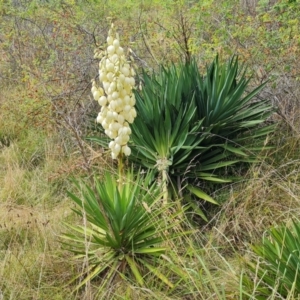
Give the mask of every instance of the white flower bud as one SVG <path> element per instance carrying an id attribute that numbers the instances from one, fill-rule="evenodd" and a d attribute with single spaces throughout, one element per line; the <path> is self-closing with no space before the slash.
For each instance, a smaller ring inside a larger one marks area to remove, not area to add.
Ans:
<path id="1" fill-rule="evenodd" d="M 127 113 L 130 112 L 131 108 L 131 106 L 129 105 L 125 105 L 124 109 L 122 110 Z"/>
<path id="2" fill-rule="evenodd" d="M 112 111 L 113 119 L 116 120 L 117 120 L 118 116 L 118 113 L 114 111 Z"/>
<path id="3" fill-rule="evenodd" d="M 121 70 L 121 71 L 126 78 L 129 74 L 129 69 L 125 67 L 124 66 Z"/>
<path id="4" fill-rule="evenodd" d="M 119 153 L 121 149 L 121 146 L 117 143 L 113 146 L 115 147 L 113 148 L 115 153 Z"/>
<path id="5" fill-rule="evenodd" d="M 114 64 L 110 62 L 106 65 L 106 70 L 109 72 L 113 72 L 114 70 Z"/>
<path id="6" fill-rule="evenodd" d="M 98 101 L 99 105 L 104 106 L 105 106 L 107 102 L 107 98 L 105 96 L 101 96 Z"/>
<path id="7" fill-rule="evenodd" d="M 119 56 L 116 54 L 114 54 L 110 57 L 110 61 L 114 64 L 116 64 L 119 59 Z"/>
<path id="8" fill-rule="evenodd" d="M 104 80 L 103 85 L 105 92 L 107 92 L 109 88 L 110 84 L 109 82 L 105 81 Z M 110 72 L 109 74 L 111 74 Z"/>
<path id="9" fill-rule="evenodd" d="M 107 130 L 108 130 L 108 126 L 109 126 L 105 119 L 104 119 L 101 124 L 104 129 Z"/>
<path id="10" fill-rule="evenodd" d="M 116 112 L 118 113 L 122 112 L 123 108 L 123 105 L 119 105 L 121 106 L 117 105 L 115 109 Z"/>
<path id="11" fill-rule="evenodd" d="M 119 76 L 119 80 L 122 84 L 125 80 L 125 75 L 124 74 L 120 74 Z"/>
<path id="12" fill-rule="evenodd" d="M 101 70 L 103 66 L 103 64 L 104 64 L 106 59 L 105 58 L 104 56 L 100 61 L 99 64 L 99 69 Z"/>
<path id="13" fill-rule="evenodd" d="M 109 105 L 110 110 L 115 111 L 117 106 L 117 102 L 113 100 L 112 100 Z"/>
<path id="14" fill-rule="evenodd" d="M 115 65 L 114 70 L 115 75 L 116 74 L 119 73 L 119 69 L 120 69 L 118 65 Z"/>
<path id="15" fill-rule="evenodd" d="M 130 85 L 133 86 L 135 85 L 135 81 L 134 77 L 130 77 Z"/>
<path id="16" fill-rule="evenodd" d="M 120 114 L 125 118 L 123 119 L 127 120 L 129 116 L 128 112 L 122 111 Z"/>
<path id="17" fill-rule="evenodd" d="M 116 98 L 118 99 L 115 99 L 117 106 L 122 105 L 123 105 L 123 100 L 120 98 Z"/>
<path id="18" fill-rule="evenodd" d="M 106 117 L 108 111 L 107 107 L 103 106 L 103 108 L 102 106 L 100 112 L 104 118 L 105 117 Z"/>
<path id="19" fill-rule="evenodd" d="M 108 103 L 109 103 L 113 100 L 110 93 L 109 95 L 108 93 L 107 98 Z"/>
<path id="20" fill-rule="evenodd" d="M 119 153 L 117 154 L 116 154 L 113 152 L 111 152 L 111 155 L 112 159 L 117 159 Z"/>
<path id="21" fill-rule="evenodd" d="M 118 152 L 118 147 L 116 148 L 117 143 L 114 148 L 111 149 L 112 153 L 115 153 L 116 156 L 118 156 L 120 152 L 121 148 Z"/>
<path id="22" fill-rule="evenodd" d="M 91 91 L 93 95 L 94 93 L 95 92 L 97 91 L 97 86 L 96 88 L 94 81 L 93 83 Z"/>
<path id="23" fill-rule="evenodd" d="M 124 98 L 125 97 L 127 96 L 127 93 L 125 89 L 123 87 L 123 89 L 119 91 L 120 97 Z"/>
<path id="24" fill-rule="evenodd" d="M 107 43 L 108 45 L 112 45 L 114 40 L 112 36 L 108 36 L 107 39 Z"/>
<path id="25" fill-rule="evenodd" d="M 122 125 L 116 122 L 114 122 L 113 125 L 113 127 L 112 127 L 114 131 L 118 132 L 120 127 L 122 126 Z"/>
<path id="26" fill-rule="evenodd" d="M 96 101 L 98 101 L 98 100 L 100 97 L 100 93 L 97 89 L 95 92 L 94 90 L 93 96 Z"/>
<path id="27" fill-rule="evenodd" d="M 111 122 L 109 125 L 109 130 L 112 131 L 113 131 L 113 126 L 114 128 L 113 124 L 115 123 Z"/>
<path id="28" fill-rule="evenodd" d="M 111 141 L 109 144 L 109 148 L 112 149 L 115 145 L 115 141 Z"/>
<path id="29" fill-rule="evenodd" d="M 120 138 L 121 136 L 121 141 L 122 141 L 121 145 L 125 145 L 129 140 L 129 136 L 127 135 L 121 135 Z"/>
<path id="30" fill-rule="evenodd" d="M 108 80 L 108 81 L 112 82 L 113 81 L 114 75 L 112 72 L 109 72 L 106 76 Z"/>
<path id="31" fill-rule="evenodd" d="M 118 80 L 116 87 L 119 91 L 123 89 L 123 84 L 119 81 Z"/>
<path id="32" fill-rule="evenodd" d="M 122 99 L 124 99 L 124 102 L 127 106 L 130 102 L 130 98 L 126 93 L 126 96 Z"/>
<path id="33" fill-rule="evenodd" d="M 118 120 L 118 123 L 123 124 L 125 120 L 123 116 L 120 114 L 118 116 L 117 122 Z"/>
<path id="34" fill-rule="evenodd" d="M 117 136 L 117 131 L 113 130 L 115 131 L 110 131 L 110 136 L 108 136 L 112 139 L 115 139 Z"/>
<path id="35" fill-rule="evenodd" d="M 131 153 L 131 149 L 126 145 L 127 146 L 123 146 L 122 149 L 122 153 L 124 153 L 124 155 L 129 156 Z"/>
<path id="36" fill-rule="evenodd" d="M 136 111 L 135 108 L 132 107 L 129 113 L 130 113 L 130 115 L 134 118 L 135 118 L 137 114 L 136 115 Z"/>
<path id="37" fill-rule="evenodd" d="M 123 134 L 123 128 L 125 127 L 120 127 L 122 128 L 119 128 L 118 132 L 118 136 L 124 135 Z"/>
<path id="38" fill-rule="evenodd" d="M 109 110 L 107 113 L 107 114 L 106 118 L 107 122 L 111 122 L 113 119 L 113 112 Z"/>
<path id="39" fill-rule="evenodd" d="M 115 91 L 112 93 L 112 97 L 114 100 L 118 98 L 119 97 L 119 93 Z"/>
<path id="40" fill-rule="evenodd" d="M 99 73 L 99 78 L 101 82 L 106 81 L 107 81 L 107 77 L 105 72 L 101 71 Z"/>
<path id="41" fill-rule="evenodd" d="M 105 133 L 108 137 L 112 139 L 113 137 L 112 138 L 112 133 L 108 128 L 107 130 L 106 128 Z"/>
<path id="42" fill-rule="evenodd" d="M 121 136 L 127 135 L 127 127 L 121 127 L 118 131 L 118 135 Z"/>
<path id="43" fill-rule="evenodd" d="M 108 46 L 107 51 L 107 53 L 112 55 L 112 53 L 113 55 L 115 51 L 115 47 L 113 45 L 109 45 L 111 46 Z"/>
<path id="44" fill-rule="evenodd" d="M 129 94 L 131 94 L 132 87 L 130 86 L 125 86 L 125 91 Z"/>
<path id="45" fill-rule="evenodd" d="M 102 123 L 104 119 L 102 115 L 100 114 L 99 113 L 96 119 L 97 124 L 98 123 Z"/>
<path id="46" fill-rule="evenodd" d="M 118 49 L 116 49 L 117 56 L 118 55 L 120 56 L 124 54 L 124 51 L 122 47 L 118 47 Z"/>
<path id="47" fill-rule="evenodd" d="M 130 105 L 133 107 L 134 106 L 136 102 L 135 97 L 133 94 L 130 99 L 129 104 Z"/>
<path id="48" fill-rule="evenodd" d="M 122 144 L 122 140 L 121 136 L 117 136 L 115 139 L 115 142 L 121 145 Z"/>
<path id="49" fill-rule="evenodd" d="M 107 91 L 107 94 L 111 95 L 114 91 L 114 89 L 113 91 L 111 87 L 109 87 Z"/>
<path id="50" fill-rule="evenodd" d="M 110 89 L 113 91 L 116 90 L 117 85 L 116 82 L 112 82 L 110 85 Z"/>
<path id="51" fill-rule="evenodd" d="M 131 77 L 126 77 L 125 80 L 125 84 L 127 85 L 131 85 Z"/>
<path id="52" fill-rule="evenodd" d="M 128 115 L 127 120 L 131 125 L 134 121 L 134 119 L 132 115 Z"/>
<path id="53" fill-rule="evenodd" d="M 116 48 L 118 48 L 120 46 L 118 38 L 117 40 L 116 38 L 113 42 L 113 46 Z"/>
<path id="54" fill-rule="evenodd" d="M 123 132 L 124 132 L 124 136 L 128 136 L 128 139 L 131 132 L 130 128 L 128 127 L 124 127 Z"/>

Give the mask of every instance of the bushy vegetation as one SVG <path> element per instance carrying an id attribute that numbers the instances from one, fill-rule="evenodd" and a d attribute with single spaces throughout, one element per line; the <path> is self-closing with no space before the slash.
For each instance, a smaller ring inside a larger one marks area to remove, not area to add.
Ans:
<path id="1" fill-rule="evenodd" d="M 300 291 L 299 282 L 299 238 L 300 230 L 299 223 L 294 221 L 291 231 L 287 226 L 283 226 L 276 228 L 272 228 L 263 239 L 262 244 L 253 246 L 254 252 L 262 259 L 256 265 L 250 262 L 248 262 L 250 270 L 257 275 L 258 281 L 253 283 L 246 275 L 243 280 L 246 285 L 250 284 L 251 288 L 256 290 L 257 298 L 263 299 L 267 297 L 271 294 L 284 297 L 297 297 Z"/>
<path id="2" fill-rule="evenodd" d="M 298 299 L 298 289 L 300 189 L 299 112 L 300 3 L 296 0 L 260 1 L 163 1 L 157 0 L 131 1 L 45 1 L 28 0 L 24 1 L 0 1 L 0 79 L 0 298 L 9 299 L 262 299 Z M 106 40 L 111 21 L 115 24 L 126 56 L 136 72 L 134 89 L 136 116 L 130 131 L 128 157 L 116 161 L 94 121 L 100 108 L 91 92 L 92 80 L 97 80 L 99 56 L 107 47 Z"/>

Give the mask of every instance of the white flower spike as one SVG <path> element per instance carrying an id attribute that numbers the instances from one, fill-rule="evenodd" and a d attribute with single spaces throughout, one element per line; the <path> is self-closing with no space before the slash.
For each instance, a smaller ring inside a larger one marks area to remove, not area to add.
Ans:
<path id="1" fill-rule="evenodd" d="M 131 131 L 128 124 L 133 122 L 136 115 L 136 111 L 134 107 L 135 103 L 135 98 L 132 91 L 135 85 L 134 77 L 135 72 L 126 59 L 123 48 L 120 46 L 119 37 L 112 24 L 107 37 L 107 47 L 106 51 L 94 54 L 96 58 L 101 58 L 99 65 L 99 77 L 101 84 L 102 82 L 103 89 L 97 87 L 95 81 L 92 82 L 92 93 L 94 98 L 102 108 L 96 120 L 105 130 L 105 134 L 109 136 L 112 140 L 109 144 L 111 151 L 112 158 L 116 160 L 121 153 L 129 157 L 131 150 L 127 145 Z"/>

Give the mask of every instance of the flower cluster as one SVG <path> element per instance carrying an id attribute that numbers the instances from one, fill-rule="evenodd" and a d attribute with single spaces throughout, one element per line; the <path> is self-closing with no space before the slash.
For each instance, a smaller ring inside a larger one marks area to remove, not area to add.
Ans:
<path id="1" fill-rule="evenodd" d="M 97 58 L 101 58 L 99 65 L 99 76 L 100 82 L 102 82 L 103 88 L 97 87 L 95 81 L 93 81 L 92 89 L 93 97 L 101 105 L 101 110 L 97 118 L 97 122 L 101 124 L 105 131 L 105 134 L 112 140 L 109 144 L 113 159 L 116 159 L 120 153 L 124 153 L 126 156 L 130 156 L 131 150 L 127 145 L 131 131 L 129 124 L 133 122 L 136 115 L 136 111 L 134 107 L 135 103 L 135 98 L 132 90 L 135 84 L 134 75 L 135 75 L 134 71 L 126 59 L 123 48 L 120 46 L 118 33 L 117 35 L 112 24 L 108 34 L 107 41 L 108 46 L 106 51 L 100 53 L 96 52 L 95 57 Z"/>

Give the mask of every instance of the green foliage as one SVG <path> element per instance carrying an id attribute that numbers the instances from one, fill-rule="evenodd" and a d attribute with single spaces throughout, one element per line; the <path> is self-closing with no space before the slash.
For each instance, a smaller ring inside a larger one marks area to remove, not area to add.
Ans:
<path id="1" fill-rule="evenodd" d="M 95 179 L 93 188 L 86 184 L 76 182 L 77 187 L 82 192 L 82 196 L 78 197 L 72 193 L 68 194 L 80 209 L 73 210 L 79 215 L 88 221 L 88 225 L 67 225 L 74 233 L 64 234 L 65 242 L 69 250 L 76 254 L 75 259 L 88 259 L 88 266 L 83 272 L 86 276 L 84 280 L 78 284 L 77 289 L 95 277 L 104 276 L 100 289 L 120 275 L 121 279 L 133 276 L 138 285 L 146 285 L 144 275 L 149 272 L 169 287 L 173 287 L 173 283 L 156 268 L 168 256 L 161 256 L 167 251 L 167 241 L 176 236 L 166 232 L 175 225 L 167 223 L 165 217 L 169 207 L 160 207 L 161 195 L 155 184 L 148 186 L 149 178 L 135 177 L 131 171 L 124 176 L 117 180 L 113 175 L 106 173 L 103 180 Z"/>
<path id="2" fill-rule="evenodd" d="M 256 245 L 252 247 L 253 251 L 260 257 L 260 262 L 257 264 L 253 261 L 248 262 L 248 266 L 252 273 L 256 278 L 255 283 L 249 276 L 245 275 L 243 279 L 244 285 L 251 290 L 253 290 L 253 284 L 256 284 L 255 289 L 257 294 L 255 299 L 267 299 L 273 289 L 277 294 L 286 299 L 288 295 L 295 297 L 300 294 L 300 223 L 293 221 L 293 225 L 290 230 L 287 225 L 269 230 L 268 235 L 264 237 L 261 245 Z"/>
<path id="3" fill-rule="evenodd" d="M 158 74 L 149 75 L 144 72 L 142 77 L 143 87 L 141 91 L 136 91 L 136 102 L 137 116 L 132 126 L 132 155 L 128 158 L 140 167 L 149 169 L 159 174 L 167 170 L 170 188 L 178 195 L 182 194 L 182 189 L 204 200 L 217 204 L 211 197 L 198 188 L 199 180 L 203 180 L 215 182 L 226 182 L 231 180 L 221 178 L 218 174 L 219 169 L 241 162 L 250 162 L 257 158 L 257 152 L 261 151 L 264 147 L 263 143 L 266 135 L 273 131 L 274 126 L 266 126 L 264 122 L 273 110 L 266 100 L 254 101 L 254 97 L 261 91 L 264 85 L 259 86 L 251 92 L 245 93 L 250 79 L 245 79 L 245 73 L 239 73 L 237 58 L 233 58 L 226 64 L 221 64 L 217 57 L 208 68 L 205 76 L 200 75 L 196 62 L 194 61 L 189 64 L 180 64 L 177 70 L 174 65 L 169 68 L 161 67 Z M 106 147 L 105 142 L 96 138 L 92 139 L 99 142 Z M 249 143 L 249 139 L 253 140 L 255 144 Z M 201 216 L 205 218 L 202 212 L 198 210 Z"/>
<path id="4" fill-rule="evenodd" d="M 243 140 L 248 139 L 251 135 L 254 139 L 265 135 L 272 131 L 272 126 L 267 127 L 263 124 L 263 128 L 258 127 L 269 117 L 272 112 L 272 108 L 269 100 L 258 100 L 254 98 L 265 87 L 265 83 L 260 85 L 250 92 L 247 90 L 250 80 L 246 78 L 246 71 L 243 67 L 239 68 L 238 63 L 238 58 L 234 57 L 225 64 L 220 63 L 217 57 L 212 64 L 208 67 L 206 77 L 198 77 L 196 88 L 196 100 L 198 112 L 197 116 L 199 119 L 204 118 L 204 127 L 211 127 L 211 132 L 223 139 L 223 143 L 227 140 L 238 148 L 236 154 L 244 155 L 242 148 L 238 146 Z M 245 147 L 245 151 L 249 150 L 256 151 Z M 211 140 L 219 140 L 216 136 Z M 260 152 L 260 149 L 255 150 Z"/>

